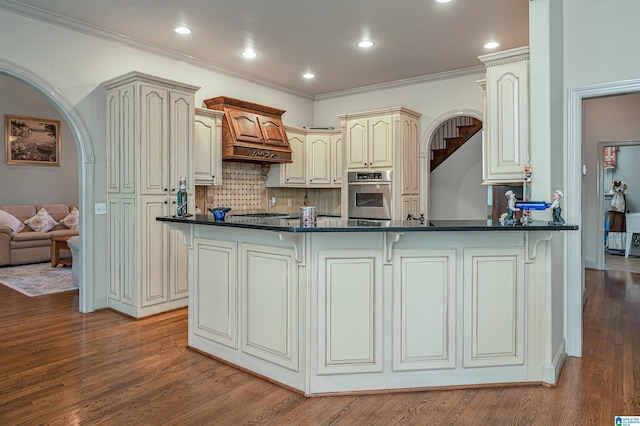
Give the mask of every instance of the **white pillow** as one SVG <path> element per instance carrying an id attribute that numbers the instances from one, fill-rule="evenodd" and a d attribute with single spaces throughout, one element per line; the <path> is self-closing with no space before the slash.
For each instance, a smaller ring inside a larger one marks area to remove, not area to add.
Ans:
<path id="1" fill-rule="evenodd" d="M 40 232 L 48 232 L 58 224 L 49 214 L 44 208 L 41 208 L 36 215 L 31 218 L 24 221 L 24 224 L 28 225 L 33 231 Z"/>
<path id="2" fill-rule="evenodd" d="M 4 226 L 8 227 L 12 229 L 13 234 L 20 232 L 24 227 L 20 220 L 15 217 L 9 213 L 8 213 L 0 209 L 0 226 Z"/>
<path id="3" fill-rule="evenodd" d="M 75 230 L 78 229 L 79 219 L 79 212 L 78 210 L 75 206 L 68 215 L 59 222 L 71 230 Z"/>

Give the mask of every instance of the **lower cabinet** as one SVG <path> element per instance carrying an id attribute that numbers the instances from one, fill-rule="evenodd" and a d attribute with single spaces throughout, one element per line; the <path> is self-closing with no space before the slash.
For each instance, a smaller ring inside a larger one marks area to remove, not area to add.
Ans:
<path id="1" fill-rule="evenodd" d="M 194 316 L 193 333 L 200 336 L 238 351 L 294 371 L 299 370 L 299 326 L 301 322 L 299 314 L 298 279 L 297 264 L 293 250 L 269 245 L 253 244 L 207 239 L 196 239 L 194 246 L 194 287 L 195 312 L 190 313 Z"/>
<path id="2" fill-rule="evenodd" d="M 111 259 L 109 273 L 109 307 L 135 318 L 139 318 L 187 306 L 188 302 L 188 249 L 180 232 L 168 229 L 162 222 L 157 221 L 155 217 L 171 215 L 169 198 L 165 196 L 144 196 L 140 197 L 113 197 L 109 199 L 108 219 L 110 223 L 109 247 Z"/>

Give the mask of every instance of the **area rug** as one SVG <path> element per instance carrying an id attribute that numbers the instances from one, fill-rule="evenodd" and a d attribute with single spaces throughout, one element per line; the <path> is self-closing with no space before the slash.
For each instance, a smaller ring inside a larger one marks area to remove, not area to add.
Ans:
<path id="1" fill-rule="evenodd" d="M 72 268 L 67 266 L 60 265 L 54 268 L 51 267 L 51 262 L 27 265 L 0 268 L 0 283 L 12 289 L 20 292 L 30 297 L 38 296 L 66 291 L 77 290 L 72 281 Z"/>

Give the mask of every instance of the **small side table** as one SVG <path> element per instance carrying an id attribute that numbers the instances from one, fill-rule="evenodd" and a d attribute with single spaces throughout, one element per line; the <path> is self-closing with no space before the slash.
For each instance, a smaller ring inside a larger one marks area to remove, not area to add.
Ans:
<path id="1" fill-rule="evenodd" d="M 67 241 L 70 237 L 57 237 L 51 238 L 51 266 L 55 267 L 59 264 L 67 265 L 68 266 L 72 265 L 72 258 L 66 259 L 59 259 L 59 250 L 64 249 L 69 249 Z"/>

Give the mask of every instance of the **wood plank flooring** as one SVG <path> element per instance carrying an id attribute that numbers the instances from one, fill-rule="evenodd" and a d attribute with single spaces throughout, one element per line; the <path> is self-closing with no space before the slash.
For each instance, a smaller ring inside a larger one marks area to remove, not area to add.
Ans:
<path id="1" fill-rule="evenodd" d="M 87 314 L 79 314 L 77 292 L 29 298 L 0 284 L 0 425 L 234 425 L 249 424 L 284 425 L 614 425 L 614 415 L 640 415 L 640 274 L 621 271 L 603 271 L 587 270 L 584 315 L 584 354 L 582 358 L 568 358 L 557 387 L 536 386 L 414 392 L 357 396 L 339 396 L 307 398 L 218 362 L 186 348 L 187 330 L 186 309 L 135 321 L 108 310 Z"/>

